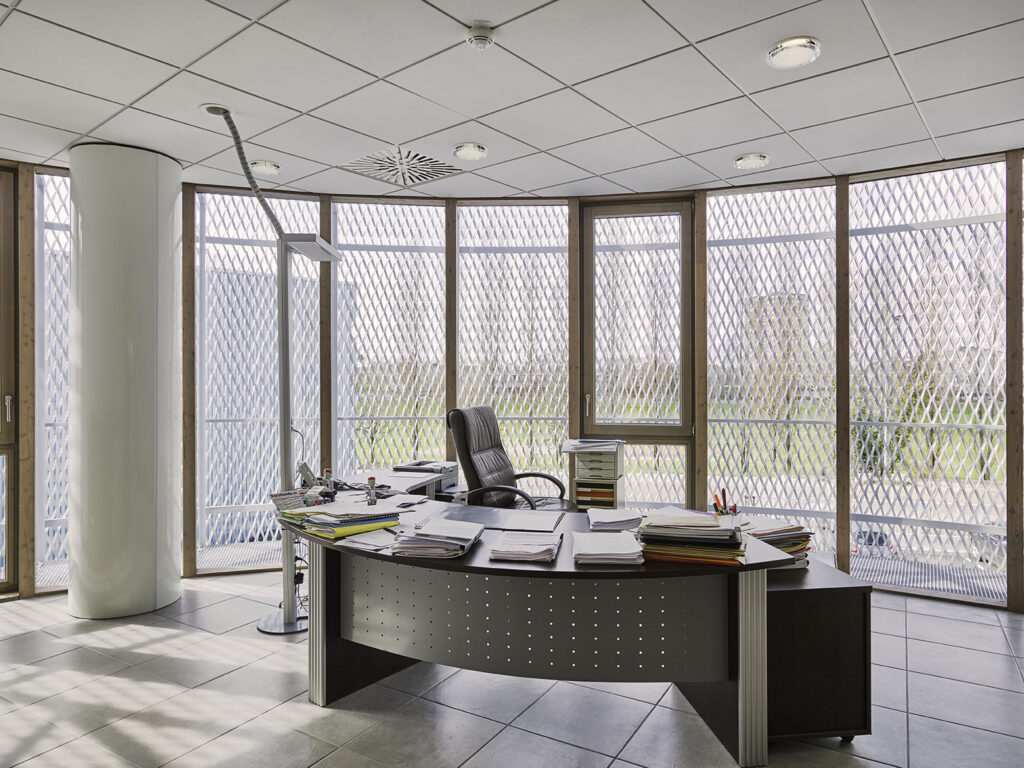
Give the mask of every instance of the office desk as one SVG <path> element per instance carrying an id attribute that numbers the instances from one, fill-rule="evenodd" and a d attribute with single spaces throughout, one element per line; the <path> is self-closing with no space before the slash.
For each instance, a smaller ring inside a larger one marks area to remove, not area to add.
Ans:
<path id="1" fill-rule="evenodd" d="M 403 493 L 422 494 L 432 498 L 440 488 L 441 474 L 432 473 L 383 471 L 376 471 L 355 473 L 339 478 L 342 482 L 366 484 L 369 477 L 374 477 L 377 485 L 387 485 L 393 490 Z"/>
<path id="2" fill-rule="evenodd" d="M 639 565 L 573 565 L 571 532 L 588 530 L 587 515 L 569 512 L 558 525 L 565 536 L 556 561 L 550 564 L 489 561 L 489 548 L 501 532 L 489 530 L 467 555 L 453 560 L 398 557 L 312 536 L 286 523 L 281 524 L 309 541 L 310 563 L 309 699 L 321 707 L 419 660 L 488 672 L 537 678 L 603 681 L 733 682 L 729 717 L 708 723 L 742 766 L 764 765 L 767 759 L 766 568 L 792 561 L 789 556 L 757 540 L 749 541 L 745 566 L 693 566 L 656 562 Z"/>

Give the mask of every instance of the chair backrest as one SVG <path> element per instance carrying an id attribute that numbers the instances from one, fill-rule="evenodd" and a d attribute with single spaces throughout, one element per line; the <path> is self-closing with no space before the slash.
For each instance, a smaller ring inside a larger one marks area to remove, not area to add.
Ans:
<path id="1" fill-rule="evenodd" d="M 459 462 L 470 491 L 490 485 L 516 486 L 515 471 L 503 447 L 496 417 L 491 407 L 487 406 L 452 409 L 445 418 L 453 436 Z M 487 492 L 476 503 L 486 506 L 507 507 L 513 505 L 517 495 L 507 492 Z"/>

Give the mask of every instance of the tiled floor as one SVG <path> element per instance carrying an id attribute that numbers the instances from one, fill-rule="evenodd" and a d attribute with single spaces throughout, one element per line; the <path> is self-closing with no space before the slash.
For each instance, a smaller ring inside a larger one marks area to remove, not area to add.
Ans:
<path id="1" fill-rule="evenodd" d="M 517 679 L 421 663 L 322 710 L 306 702 L 305 636 L 266 637 L 254 625 L 279 599 L 276 573 L 188 580 L 183 601 L 155 613 L 113 621 L 78 621 L 68 615 L 64 596 L 0 603 L 0 768 L 13 765 L 88 768 L 104 766 L 274 766 L 284 768 L 442 768 L 544 768 L 711 767 L 736 765 L 681 696 L 666 684 L 596 684 Z M 903 768 L 982 765 L 991 768 L 1024 766 L 1024 616 L 876 592 L 873 619 L 873 734 L 843 745 L 838 739 L 772 745 L 770 766 L 869 768 L 886 764 Z M 814 669 L 808 669 L 805 684 L 814 685 Z"/>

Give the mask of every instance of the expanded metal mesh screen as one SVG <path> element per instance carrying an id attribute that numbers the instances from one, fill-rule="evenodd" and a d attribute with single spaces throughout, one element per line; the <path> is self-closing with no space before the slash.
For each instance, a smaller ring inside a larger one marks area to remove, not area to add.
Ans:
<path id="1" fill-rule="evenodd" d="M 36 411 L 39 428 L 37 439 L 36 469 L 35 576 L 36 587 L 42 589 L 62 586 L 67 583 L 67 543 L 69 510 L 68 487 L 68 436 L 70 371 L 69 360 L 69 312 L 72 208 L 69 177 L 38 174 L 35 179 L 36 305 L 37 356 L 36 363 Z"/>
<path id="2" fill-rule="evenodd" d="M 7 581 L 7 521 L 8 467 L 8 458 L 6 454 L 0 452 L 0 582 Z"/>
<path id="3" fill-rule="evenodd" d="M 852 516 L 853 571 L 878 581 L 964 595 L 1005 599 L 1006 537 L 1005 454 L 1005 164 L 995 163 L 851 185 L 851 253 L 850 257 Z M 902 561 L 931 567 L 893 569 L 883 561 Z"/>
<path id="4" fill-rule="evenodd" d="M 254 198 L 240 195 L 198 194 L 196 200 L 197 504 L 197 567 L 202 570 L 225 567 L 270 565 L 280 562 L 280 534 L 268 502 L 269 494 L 280 489 L 278 405 L 278 374 L 277 251 L 275 232 Z M 319 466 L 319 313 L 318 264 L 303 257 L 291 256 L 291 372 L 294 456 Z M 272 199 L 270 203 L 286 232 L 318 232 L 319 204 L 295 199 Z"/>
<path id="5" fill-rule="evenodd" d="M 336 367 L 336 470 L 341 475 L 363 469 L 381 469 L 414 459 L 444 459 L 445 271 L 445 215 L 443 206 L 364 203 L 338 203 L 334 205 L 334 242 L 342 257 L 336 271 L 335 355 Z"/>
<path id="6" fill-rule="evenodd" d="M 460 406 L 491 405 L 497 414 L 506 452 L 517 471 L 544 471 L 566 480 L 567 460 L 558 452 L 568 433 L 567 405 L 568 315 L 568 211 L 565 205 L 478 205 L 458 208 L 458 401 Z M 553 485 L 542 480 L 528 479 L 522 486 L 530 493 L 554 495 Z"/>
<path id="7" fill-rule="evenodd" d="M 728 497 L 745 510 L 797 519 L 815 532 L 814 544 L 819 551 L 835 552 L 835 477 L 835 188 L 814 188 L 716 196 L 708 198 L 707 304 L 708 344 L 708 471 L 710 496 L 725 487 Z"/>

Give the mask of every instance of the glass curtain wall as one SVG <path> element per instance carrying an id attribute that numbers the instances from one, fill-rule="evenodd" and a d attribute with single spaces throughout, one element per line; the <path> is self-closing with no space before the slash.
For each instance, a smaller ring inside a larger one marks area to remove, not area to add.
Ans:
<path id="1" fill-rule="evenodd" d="M 491 405 L 498 417 L 504 446 L 516 471 L 542 471 L 567 480 L 567 463 L 559 448 L 568 435 L 568 210 L 566 205 L 468 205 L 458 207 L 457 259 L 458 406 Z M 521 485 L 529 493 L 555 495 L 551 482 L 528 477 Z"/>
<path id="2" fill-rule="evenodd" d="M 851 489 L 851 572 L 874 582 L 979 598 L 1006 599 L 1005 262 L 1005 163 L 995 163 L 853 184 L 850 190 Z"/>
<path id="3" fill-rule="evenodd" d="M 334 244 L 343 256 L 336 269 L 335 354 L 336 451 L 335 468 L 339 476 L 365 469 L 384 469 L 412 459 L 444 459 L 445 359 L 445 206 L 341 202 L 334 204 Z"/>
<path id="4" fill-rule="evenodd" d="M 724 487 L 730 499 L 749 512 L 795 518 L 815 532 L 814 545 L 818 551 L 835 553 L 836 484 L 835 423 L 836 414 L 835 381 L 836 370 L 835 311 L 836 293 L 835 192 L 832 186 L 708 197 L 707 219 L 708 474 L 710 496 Z"/>
<path id="5" fill-rule="evenodd" d="M 245 194 L 196 194 L 197 532 L 197 570 L 275 565 L 280 563 L 280 532 L 274 520 L 268 494 L 279 489 L 277 250 L 275 233 L 255 199 Z M 303 257 L 291 257 L 291 349 L 293 438 L 294 457 L 319 466 L 319 265 Z M 291 198 L 269 200 L 286 232 L 319 232 L 318 202 Z"/>

